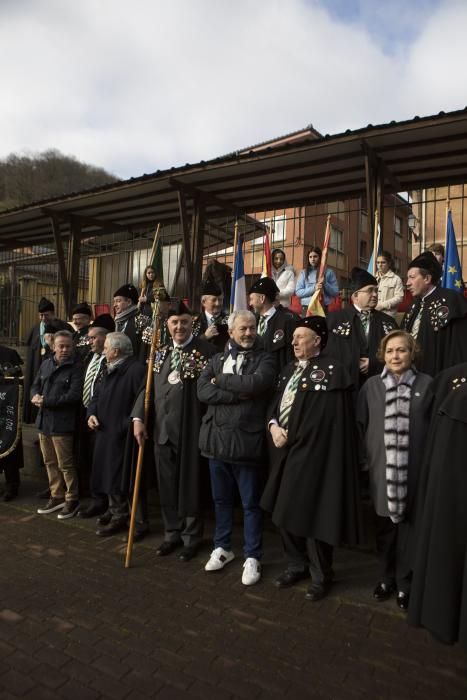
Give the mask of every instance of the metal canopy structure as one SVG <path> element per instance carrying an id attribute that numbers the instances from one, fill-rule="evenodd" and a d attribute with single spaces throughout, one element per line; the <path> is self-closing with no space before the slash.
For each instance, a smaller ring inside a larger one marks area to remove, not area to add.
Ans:
<path id="1" fill-rule="evenodd" d="M 311 137 L 298 143 L 232 154 L 213 160 L 171 169 L 74 194 L 59 197 L 0 213 L 0 250 L 57 241 L 58 226 L 62 237 L 78 229 L 80 237 L 98 236 L 105 233 L 131 230 L 148 224 L 181 222 L 179 240 L 185 227 L 202 204 L 204 218 L 215 219 L 226 215 L 241 216 L 250 213 L 360 196 L 366 197 L 369 214 L 377 203 L 377 192 L 384 194 L 465 182 L 467 178 L 467 108 L 459 111 L 365 128 L 331 136 Z M 55 221 L 55 236 L 51 221 Z"/>

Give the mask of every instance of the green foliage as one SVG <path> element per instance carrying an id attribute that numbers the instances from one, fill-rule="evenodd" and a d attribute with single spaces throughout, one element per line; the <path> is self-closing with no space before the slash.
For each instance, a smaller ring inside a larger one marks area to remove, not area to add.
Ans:
<path id="1" fill-rule="evenodd" d="M 57 150 L 51 149 L 38 154 L 24 155 L 11 154 L 5 159 L 0 161 L 0 211 L 55 197 L 118 181 L 115 177 L 103 169 L 82 162 L 71 156 L 65 156 Z"/>

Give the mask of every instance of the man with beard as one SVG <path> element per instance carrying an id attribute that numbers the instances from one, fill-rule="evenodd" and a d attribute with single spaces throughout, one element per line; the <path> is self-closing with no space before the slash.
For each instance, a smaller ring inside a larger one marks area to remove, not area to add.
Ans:
<path id="1" fill-rule="evenodd" d="M 87 407 L 88 427 L 96 433 L 93 459 L 91 488 L 93 493 L 107 495 L 109 504 L 109 512 L 97 520 L 99 525 L 96 534 L 103 537 L 115 534 L 126 529 L 129 512 L 129 490 L 124 483 L 124 461 L 131 422 L 131 410 L 145 374 L 145 368 L 133 355 L 133 350 L 130 338 L 121 332 L 107 333 L 103 350 L 107 365 L 107 373 Z"/>
<path id="2" fill-rule="evenodd" d="M 293 353 L 291 345 L 293 333 L 299 318 L 293 313 L 277 304 L 279 290 L 273 279 L 264 276 L 252 285 L 249 292 L 249 302 L 257 317 L 257 334 L 262 347 L 268 352 L 272 353 L 275 360 L 277 374 L 292 359 Z"/>
<path id="3" fill-rule="evenodd" d="M 193 337 L 192 330 L 193 319 L 190 311 L 182 301 L 168 310 L 166 324 L 172 340 L 171 344 L 160 348 L 154 366 L 153 404 L 154 408 L 153 431 L 154 450 L 164 531 L 164 540 L 156 549 L 156 556 L 167 556 L 183 545 L 179 558 L 186 563 L 195 556 L 201 543 L 204 524 L 202 514 L 202 462 L 198 447 L 198 435 L 203 409 L 196 395 L 196 382 L 201 371 L 215 352 L 214 347 L 209 342 Z M 140 446 L 147 437 L 144 422 L 144 390 L 139 394 L 132 412 L 134 436 Z"/>
<path id="4" fill-rule="evenodd" d="M 199 317 L 199 337 L 210 342 L 217 352 L 222 352 L 229 338 L 227 322 L 228 315 L 222 311 L 223 303 L 223 297 L 221 289 L 213 281 L 205 281 L 202 286 L 201 293 L 201 297 L 202 311 Z"/>
<path id="5" fill-rule="evenodd" d="M 133 349 L 133 354 L 135 358 L 145 362 L 146 358 L 147 348 L 142 347 L 142 335 L 146 327 L 150 325 L 151 321 L 150 317 L 140 312 L 138 306 L 139 293 L 135 286 L 131 284 L 127 284 L 122 286 L 115 291 L 113 300 L 115 313 L 115 322 L 116 332 L 121 332 L 130 338 Z"/>
<path id="6" fill-rule="evenodd" d="M 305 598 L 316 602 L 328 594 L 333 580 L 333 548 L 344 542 L 351 545 L 357 541 L 359 532 L 358 479 L 352 401 L 352 383 L 347 371 L 335 360 L 320 355 L 326 344 L 328 333 L 325 319 L 315 316 L 302 319 L 294 331 L 293 345 L 296 361 L 288 365 L 281 374 L 269 417 L 269 448 L 271 471 L 260 505 L 272 514 L 272 520 L 279 529 L 288 567 L 275 581 L 276 588 L 286 588 L 312 576 L 312 582 Z"/>
<path id="7" fill-rule="evenodd" d="M 244 562 L 242 580 L 243 585 L 252 585 L 259 581 L 261 575 L 262 539 L 262 516 L 259 504 L 265 461 L 265 417 L 267 400 L 275 381 L 275 362 L 271 354 L 263 351 L 256 340 L 256 323 L 254 315 L 248 311 L 234 311 L 229 318 L 229 342 L 224 353 L 217 354 L 202 373 L 198 383 L 198 398 L 209 406 L 203 420 L 199 436 L 199 444 L 202 454 L 209 458 L 211 485 L 215 508 L 216 521 L 213 551 L 204 569 L 209 572 L 220 570 L 235 557 L 231 547 L 235 489 L 239 491 L 244 513 Z"/>
<path id="8" fill-rule="evenodd" d="M 407 277 L 407 288 L 414 298 L 414 302 L 404 318 L 402 326 L 416 339 L 422 350 L 421 360 L 417 362 L 417 369 L 434 377 L 441 371 L 459 363 L 467 361 L 467 301 L 461 293 L 439 287 L 438 284 L 442 274 L 442 267 L 431 252 L 426 251 L 414 259 L 409 265 Z"/>
<path id="9" fill-rule="evenodd" d="M 327 324 L 329 331 L 329 337 L 326 354 L 333 358 L 337 358 L 346 368 L 350 374 L 356 390 L 370 377 L 380 373 L 384 366 L 377 358 L 378 347 L 381 339 L 397 327 L 395 320 L 386 314 L 376 310 L 378 299 L 378 286 L 376 278 L 365 270 L 358 268 L 353 268 L 351 272 L 352 305 L 345 309 L 330 313 L 327 318 Z"/>

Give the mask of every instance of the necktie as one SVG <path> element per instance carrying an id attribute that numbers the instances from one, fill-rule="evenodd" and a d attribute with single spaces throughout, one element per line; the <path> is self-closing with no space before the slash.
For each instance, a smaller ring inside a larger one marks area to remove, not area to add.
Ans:
<path id="1" fill-rule="evenodd" d="M 170 369 L 173 371 L 179 370 L 181 365 L 181 352 L 182 352 L 181 348 L 177 347 L 175 347 L 172 352 L 170 364 Z"/>
<path id="2" fill-rule="evenodd" d="M 41 321 L 39 325 L 39 331 L 41 346 L 44 348 L 46 346 L 45 335 L 45 322 Z"/>
<path id="3" fill-rule="evenodd" d="M 424 300 L 422 300 L 420 304 L 420 307 L 418 312 L 413 323 L 410 333 L 413 337 L 415 339 L 417 338 L 421 321 L 421 319 L 424 307 Z"/>
<path id="4" fill-rule="evenodd" d="M 267 324 L 266 321 L 265 317 L 261 315 L 259 319 L 259 321 L 257 329 L 257 334 L 261 336 L 265 334 Z"/>
<path id="5" fill-rule="evenodd" d="M 283 428 L 287 428 L 289 420 L 289 418 L 295 398 L 300 378 L 305 368 L 305 367 L 299 365 L 290 379 L 285 389 L 281 402 L 279 410 L 279 425 Z"/>
<path id="6" fill-rule="evenodd" d="M 360 311 L 359 314 L 365 335 L 368 336 L 370 320 L 370 311 Z"/>
<path id="7" fill-rule="evenodd" d="M 85 378 L 84 382 L 82 398 L 84 407 L 86 407 L 89 405 L 92 395 L 92 386 L 95 379 L 97 375 L 99 370 L 102 357 L 98 355 L 94 355 L 93 359 L 88 367 Z"/>

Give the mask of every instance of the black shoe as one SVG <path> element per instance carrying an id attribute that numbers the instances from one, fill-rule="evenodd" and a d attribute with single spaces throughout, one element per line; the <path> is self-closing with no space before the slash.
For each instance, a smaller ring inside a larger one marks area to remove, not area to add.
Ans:
<path id="1" fill-rule="evenodd" d="M 6 502 L 8 502 L 14 499 L 18 496 L 18 491 L 6 491 L 3 496 L 3 500 Z"/>
<path id="2" fill-rule="evenodd" d="M 388 584 L 384 582 L 379 582 L 375 588 L 373 593 L 373 597 L 379 602 L 383 602 L 391 597 L 395 591 L 395 588 L 393 584 Z"/>
<path id="3" fill-rule="evenodd" d="M 116 520 L 112 521 L 106 525 L 103 525 L 95 531 L 97 535 L 103 537 L 111 536 L 127 530 L 127 520 Z"/>
<path id="4" fill-rule="evenodd" d="M 326 583 L 324 584 L 312 584 L 305 595 L 305 599 L 315 602 L 321 600 L 327 596 L 331 588 L 331 583 Z"/>
<path id="5" fill-rule="evenodd" d="M 108 510 L 100 516 L 98 517 L 96 521 L 98 525 L 102 525 L 104 526 L 109 524 L 112 518 L 112 513 Z"/>
<path id="6" fill-rule="evenodd" d="M 278 577 L 274 581 L 274 585 L 278 588 L 285 588 L 290 587 L 302 580 L 308 579 L 310 575 L 308 571 L 296 571 L 288 569 Z"/>
<path id="7" fill-rule="evenodd" d="M 404 592 L 399 591 L 397 594 L 396 599 L 396 603 L 399 609 L 403 611 L 407 611 L 409 603 L 409 594 Z"/>
<path id="8" fill-rule="evenodd" d="M 133 542 L 137 542 L 142 541 L 149 533 L 150 535 L 150 530 L 148 526 L 138 526 L 138 524 L 135 528 L 133 538 Z M 125 538 L 127 542 L 128 540 L 128 536 Z"/>
<path id="9" fill-rule="evenodd" d="M 182 541 L 164 541 L 157 547 L 156 552 L 156 556 L 166 556 L 170 554 L 182 545 Z"/>
<path id="10" fill-rule="evenodd" d="M 190 546 L 184 546 L 179 555 L 179 559 L 184 562 L 188 562 L 195 557 L 199 549 L 199 545 L 192 545 Z"/>
<path id="11" fill-rule="evenodd" d="M 49 487 L 47 487 L 47 488 L 37 493 L 36 496 L 39 499 L 47 500 L 51 498 L 51 493 Z"/>
<path id="12" fill-rule="evenodd" d="M 79 510 L 77 516 L 80 518 L 86 519 L 105 514 L 107 511 L 107 506 L 101 505 L 94 503 L 85 508 Z"/>

